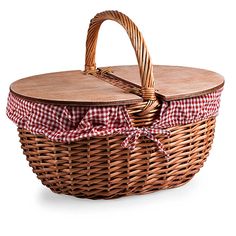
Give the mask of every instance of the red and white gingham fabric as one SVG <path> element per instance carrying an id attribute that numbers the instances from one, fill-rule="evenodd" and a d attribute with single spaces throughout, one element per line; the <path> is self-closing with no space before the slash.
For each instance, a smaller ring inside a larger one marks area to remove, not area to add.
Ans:
<path id="1" fill-rule="evenodd" d="M 211 93 L 196 97 L 186 99 L 170 101 L 171 102 L 163 102 L 162 105 L 159 117 L 154 123 L 154 126 L 158 125 L 158 127 L 163 128 L 167 128 L 179 125 L 183 125 L 196 122 L 202 120 L 212 117 L 217 116 L 219 111 L 220 103 L 221 93 L 223 89 L 218 89 L 220 90 Z"/>
<path id="2" fill-rule="evenodd" d="M 100 136 L 112 134 L 126 128 L 131 127 L 131 123 L 127 112 L 125 106 L 95 107 L 65 106 L 53 105 L 31 102 L 18 97 L 10 93 L 9 95 L 7 109 L 7 115 L 12 121 L 16 123 L 18 127 L 24 128 L 35 134 L 42 134 L 52 141 L 61 142 L 73 142 L 82 138 Z"/>
<path id="3" fill-rule="evenodd" d="M 158 117 L 151 127 L 139 128 L 132 126 L 131 121 L 125 106 L 93 107 L 69 106 L 63 106 L 38 103 L 23 99 L 11 93 L 9 95 L 7 109 L 7 115 L 12 121 L 16 123 L 18 127 L 26 129 L 35 134 L 42 134 L 52 141 L 65 143 L 77 141 L 82 138 L 91 137 L 102 136 L 114 134 L 123 134 L 127 136 L 121 146 L 134 150 L 137 139 L 141 136 L 145 136 L 156 143 L 160 150 L 167 155 L 167 153 L 163 150 L 160 141 L 155 137 L 158 134 L 169 136 L 170 132 L 166 129 L 173 126 L 182 125 L 195 122 L 212 117 L 217 115 L 220 103 L 221 90 L 197 97 L 167 102 L 163 101 Z"/>

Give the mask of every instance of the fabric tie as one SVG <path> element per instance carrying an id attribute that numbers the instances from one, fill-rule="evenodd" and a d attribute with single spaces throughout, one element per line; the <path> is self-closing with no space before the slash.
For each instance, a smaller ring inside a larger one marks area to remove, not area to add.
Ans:
<path id="1" fill-rule="evenodd" d="M 128 135 L 121 145 L 122 147 L 127 148 L 131 150 L 134 150 L 136 146 L 138 138 L 141 136 L 144 136 L 151 140 L 155 142 L 159 150 L 167 157 L 169 157 L 169 154 L 164 150 L 163 145 L 160 141 L 160 140 L 155 136 L 159 134 L 165 136 L 170 136 L 170 131 L 157 127 L 150 127 L 148 128 L 144 127 L 140 128 L 136 127 L 133 127 L 128 130 L 122 133 Z"/>

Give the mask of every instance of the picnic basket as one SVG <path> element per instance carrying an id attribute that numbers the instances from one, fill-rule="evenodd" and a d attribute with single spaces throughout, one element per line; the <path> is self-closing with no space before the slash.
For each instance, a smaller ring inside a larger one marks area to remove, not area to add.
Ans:
<path id="1" fill-rule="evenodd" d="M 214 72 L 206 70 L 186 67 L 152 65 L 149 54 L 143 38 L 135 24 L 125 15 L 117 11 L 106 11 L 97 14 L 91 21 L 89 26 L 86 45 L 85 71 L 80 70 L 52 73 L 33 76 L 16 81 L 11 85 L 7 109 L 7 116 L 17 124 L 22 148 L 33 171 L 42 182 L 54 192 L 94 199 L 107 199 L 136 194 L 142 194 L 180 186 L 189 181 L 199 170 L 203 165 L 208 155 L 213 141 L 215 126 L 215 120 L 219 108 L 221 92 L 223 88 L 224 80 L 222 76 Z M 129 37 L 137 57 L 138 66 L 120 66 L 97 68 L 95 62 L 95 53 L 99 30 L 102 23 L 108 19 L 117 22 L 124 27 Z"/>

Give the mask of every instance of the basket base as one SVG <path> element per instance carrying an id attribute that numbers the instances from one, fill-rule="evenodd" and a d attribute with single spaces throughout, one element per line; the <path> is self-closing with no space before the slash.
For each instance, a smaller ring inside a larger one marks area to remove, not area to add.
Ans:
<path id="1" fill-rule="evenodd" d="M 121 142 L 126 138 L 122 135 L 99 137 L 84 139 L 74 143 L 66 144 L 52 142 L 42 135 L 35 135 L 26 130 L 18 128 L 22 147 L 31 167 L 43 184 L 50 188 L 53 192 L 76 196 L 77 197 L 95 199 L 108 199 L 137 194 L 143 194 L 153 192 L 159 190 L 172 188 L 180 186 L 189 181 L 200 169 L 203 165 L 209 153 L 213 140 L 215 124 L 215 117 L 210 119 L 187 125 L 170 128 L 171 134 L 169 138 L 160 138 L 165 150 L 169 153 L 170 157 L 167 159 L 157 148 L 152 141 L 148 140 L 144 137 L 140 138 L 140 142 L 132 152 L 120 146 Z"/>
<path id="2" fill-rule="evenodd" d="M 108 200 L 115 199 L 127 196 L 140 195 L 150 194 L 156 192 L 161 191 L 159 190 L 164 190 L 176 188 L 180 187 L 188 183 L 194 176 L 190 177 L 192 178 L 187 178 L 183 179 L 181 183 L 171 186 L 167 187 L 163 187 L 158 189 L 150 189 L 146 191 L 141 191 L 133 192 L 122 194 L 117 195 L 109 196 L 109 193 L 108 196 L 103 195 L 99 196 L 96 196 L 90 197 L 86 195 L 80 194 L 73 195 L 75 194 L 65 193 L 60 191 L 56 191 L 48 186 L 47 186 L 53 193 L 60 194 L 64 194 L 69 196 L 73 196 L 79 198 L 84 198 L 94 200 L 102 200 L 100 199 Z"/>

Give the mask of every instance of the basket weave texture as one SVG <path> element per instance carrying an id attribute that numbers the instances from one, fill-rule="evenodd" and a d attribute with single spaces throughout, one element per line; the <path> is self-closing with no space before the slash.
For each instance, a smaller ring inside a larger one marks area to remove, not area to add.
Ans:
<path id="1" fill-rule="evenodd" d="M 214 136 L 215 124 L 215 117 L 210 119 L 192 124 L 170 128 L 171 134 L 170 138 L 159 138 L 169 155 L 169 159 L 161 153 L 153 142 L 144 137 L 140 138 L 134 151 L 130 151 L 121 147 L 121 144 L 126 137 L 122 135 L 88 138 L 71 144 L 56 143 L 49 140 L 44 136 L 40 135 L 35 135 L 23 129 L 18 128 L 21 143 L 25 154 L 34 172 L 44 185 L 50 188 L 53 192 L 94 199 L 104 198 L 105 199 L 113 198 L 135 194 L 141 194 L 169 188 L 177 187 L 189 181 L 199 170 L 203 165 L 209 153 Z"/>

